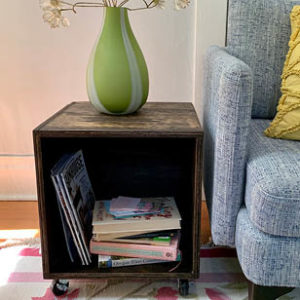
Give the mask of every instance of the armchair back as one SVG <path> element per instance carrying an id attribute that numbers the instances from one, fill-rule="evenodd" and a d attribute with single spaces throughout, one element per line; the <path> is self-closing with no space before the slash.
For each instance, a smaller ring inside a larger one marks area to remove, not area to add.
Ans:
<path id="1" fill-rule="evenodd" d="M 242 60 L 252 68 L 254 89 L 253 94 L 252 118 L 273 118 L 276 112 L 276 107 L 281 95 L 280 91 L 281 75 L 284 62 L 288 49 L 288 43 L 290 35 L 290 24 L 289 15 L 293 6 L 300 4 L 300 1 L 290 0 L 229 0 L 228 15 L 227 42 L 227 49 L 230 54 Z"/>

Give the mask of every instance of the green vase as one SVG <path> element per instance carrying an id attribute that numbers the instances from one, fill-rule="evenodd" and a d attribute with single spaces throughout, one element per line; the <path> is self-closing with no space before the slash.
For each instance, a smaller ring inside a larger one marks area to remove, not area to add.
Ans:
<path id="1" fill-rule="evenodd" d="M 87 88 L 89 100 L 96 109 L 100 112 L 119 115 L 132 113 L 138 110 L 147 101 L 149 87 L 148 70 L 141 50 L 136 40 L 131 28 L 128 17 L 128 11 L 126 8 L 106 7 L 104 13 L 104 23 L 102 27 L 102 31 L 91 54 L 87 70 Z"/>

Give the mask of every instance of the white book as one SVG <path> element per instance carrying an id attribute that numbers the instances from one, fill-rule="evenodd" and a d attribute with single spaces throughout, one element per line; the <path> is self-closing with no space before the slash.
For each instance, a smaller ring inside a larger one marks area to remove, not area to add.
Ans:
<path id="1" fill-rule="evenodd" d="M 118 233 L 123 232 L 157 231 L 164 230 L 180 229 L 181 228 L 180 224 L 181 218 L 180 214 L 176 205 L 175 199 L 172 197 L 157 197 L 155 198 L 147 198 L 151 201 L 161 201 L 163 204 L 163 212 L 159 214 L 155 215 L 147 215 L 134 217 L 122 218 L 114 218 L 107 210 L 105 206 L 105 201 L 96 201 L 94 210 L 93 215 L 93 233 L 96 234 L 98 233 L 103 234 L 118 232 Z"/>

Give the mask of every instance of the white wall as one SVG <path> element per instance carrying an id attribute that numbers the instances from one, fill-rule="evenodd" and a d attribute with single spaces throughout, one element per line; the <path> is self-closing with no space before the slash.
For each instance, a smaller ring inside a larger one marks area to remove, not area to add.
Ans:
<path id="1" fill-rule="evenodd" d="M 77 100 L 86 100 L 85 73 L 88 57 L 100 28 L 102 13 L 102 9 L 79 9 L 77 16 L 70 16 L 71 26 L 66 29 L 50 29 L 42 20 L 38 0 L 15 0 L 3 2 L 0 12 L 0 66 L 1 70 L 0 97 L 0 199 L 36 199 L 35 191 L 32 137 L 32 129 L 67 103 Z M 135 12 L 130 13 L 131 24 L 147 61 L 150 79 L 149 101 L 183 101 L 194 102 L 198 111 L 201 111 L 199 103 L 201 95 L 199 88 L 201 77 L 199 73 L 203 53 L 208 44 L 215 43 L 222 44 L 224 39 L 226 9 L 225 4 L 226 0 L 195 0 L 188 9 L 178 12 L 172 9 Z"/>
<path id="2" fill-rule="evenodd" d="M 202 92 L 203 66 L 203 62 L 206 50 L 211 45 L 215 45 L 224 46 L 225 42 L 226 28 L 227 2 L 229 0 L 202 0 L 198 2 L 197 13 L 197 22 L 196 29 L 197 27 L 195 49 L 196 53 L 195 62 L 196 69 L 195 70 L 195 84 L 194 105 L 197 112 L 201 121 L 203 120 L 202 107 L 203 107 Z"/>

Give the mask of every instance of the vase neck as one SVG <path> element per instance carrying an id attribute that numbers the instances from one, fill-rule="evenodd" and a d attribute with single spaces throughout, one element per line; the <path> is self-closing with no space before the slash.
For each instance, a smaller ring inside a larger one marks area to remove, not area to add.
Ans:
<path id="1" fill-rule="evenodd" d="M 106 7 L 104 10 L 104 25 L 111 26 L 122 26 L 120 25 L 124 22 L 128 23 L 128 11 L 126 8 L 120 7 Z"/>

